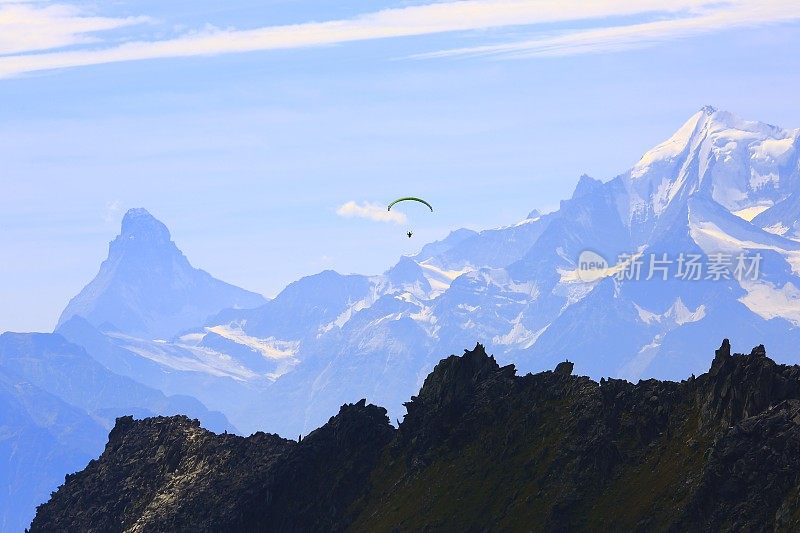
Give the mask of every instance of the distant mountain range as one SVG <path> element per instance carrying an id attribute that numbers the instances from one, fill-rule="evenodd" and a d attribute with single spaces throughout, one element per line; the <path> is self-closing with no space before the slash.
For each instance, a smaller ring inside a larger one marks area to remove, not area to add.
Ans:
<path id="1" fill-rule="evenodd" d="M 572 196 L 549 214 L 534 210 L 515 225 L 477 232 L 461 229 L 405 258 L 381 275 L 343 275 L 330 270 L 295 281 L 272 300 L 222 282 L 193 267 L 172 241 L 168 229 L 144 209 L 129 210 L 97 276 L 64 309 L 54 334 L 7 334 L 0 338 L 0 373 L 7 378 L 7 395 L 0 397 L 14 414 L 1 428 L 0 444 L 14 442 L 20 428 L 36 429 L 41 449 L 60 447 L 55 435 L 71 435 L 71 426 L 108 427 L 115 416 L 188 413 L 210 428 L 249 433 L 262 429 L 292 437 L 320 426 L 341 404 L 361 396 L 386 407 L 391 421 L 404 416 L 403 402 L 418 389 L 441 355 L 481 341 L 502 365 L 513 362 L 523 373 L 550 368 L 563 359 L 573 360 L 578 372 L 598 379 L 602 377 L 679 379 L 703 371 L 714 339 L 728 337 L 739 347 L 764 343 L 778 361 L 800 362 L 800 132 L 742 119 L 706 106 L 690 118 L 672 137 L 645 154 L 630 170 L 605 182 L 582 175 Z M 79 418 L 38 418 L 23 410 L 18 390 L 35 390 L 38 403 L 57 402 L 60 411 Z M 102 448 L 102 438 L 65 447 L 78 451 L 68 459 L 78 463 Z M 27 460 L 11 453 L 0 467 L 0 477 L 13 462 Z"/>
<path id="2" fill-rule="evenodd" d="M 673 378 L 703 371 L 702 352 L 711 348 L 708 338 L 727 336 L 739 347 L 763 342 L 783 361 L 800 361 L 800 235 L 796 230 L 800 184 L 799 134 L 706 107 L 690 118 L 672 137 L 645 154 L 630 170 L 606 182 L 582 175 L 571 198 L 562 202 L 558 210 L 544 215 L 535 210 L 516 225 L 483 231 L 456 230 L 442 241 L 425 245 L 416 256 L 405 257 L 381 276 L 342 275 L 329 270 L 294 282 L 274 299 L 251 309 L 227 309 L 161 342 L 140 334 L 138 327 L 96 312 L 89 322 L 123 358 L 155 365 L 153 372 L 133 371 L 128 375 L 160 390 L 195 396 L 211 408 L 222 411 L 244 432 L 267 428 L 291 436 L 321 424 L 332 410 L 355 394 L 387 406 L 392 419 L 401 417 L 403 400 L 417 388 L 440 354 L 480 339 L 503 363 L 513 362 L 523 371 L 542 370 L 567 357 L 590 377 Z M 168 238 L 150 239 L 136 251 L 144 257 L 180 256 Z M 73 342 L 86 346 L 97 333 L 75 331 L 64 322 L 59 330 Z M 606 266 L 586 273 L 579 258 L 588 252 Z M 174 284 L 164 268 L 150 272 L 163 285 Z M 126 260 L 141 266 L 136 255 L 123 255 L 117 268 L 127 272 Z M 137 219 L 146 220 L 144 211 L 135 211 Z M 171 373 L 168 381 L 155 367 Z M 144 227 L 161 227 L 154 220 Z"/>
<path id="3" fill-rule="evenodd" d="M 635 385 L 621 380 L 596 381 L 572 375 L 573 363 L 562 362 L 552 371 L 518 377 L 512 365 L 501 367 L 482 347 L 439 361 L 417 395 L 407 403 L 408 414 L 398 428 L 391 427 L 385 409 L 361 402 L 345 405 L 328 422 L 297 442 L 261 432 L 248 437 L 215 435 L 185 417 L 119 418 L 100 458 L 70 477 L 38 511 L 30 531 L 212 530 L 217 531 L 546 531 L 797 531 L 800 526 L 800 454 L 800 367 L 774 364 L 760 345 L 748 355 L 731 355 L 727 339 L 717 351 L 708 372 L 679 383 L 647 379 Z"/>
<path id="4" fill-rule="evenodd" d="M 108 430 L 81 409 L 73 406 L 1 367 L 0 372 L 0 531 L 22 531 L 30 522 L 34 515 L 35 506 L 45 501 L 58 484 L 63 481 L 65 474 L 82 468 L 102 451 Z"/>

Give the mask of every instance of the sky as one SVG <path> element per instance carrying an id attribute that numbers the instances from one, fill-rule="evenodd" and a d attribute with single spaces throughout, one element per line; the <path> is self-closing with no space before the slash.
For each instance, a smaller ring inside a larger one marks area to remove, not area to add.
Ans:
<path id="1" fill-rule="evenodd" d="M 126 209 L 143 206 L 170 228 L 174 240 L 193 264 L 228 282 L 272 297 L 293 280 L 327 269 L 372 274 L 387 270 L 402 256 L 461 227 L 483 229 L 516 223 L 534 209 L 552 210 L 571 193 L 581 173 L 605 180 L 629 169 L 645 151 L 667 138 L 706 103 L 742 116 L 790 128 L 800 127 L 796 95 L 800 84 L 800 5 L 794 0 L 669 1 L 563 0 L 368 1 L 274 0 L 186 0 L 46 1 L 0 0 L 0 331 L 51 331 L 63 307 L 96 273 Z M 385 216 L 383 206 L 396 197 L 423 196 L 437 208 L 432 215 L 424 206 L 404 206 L 397 216 Z"/>

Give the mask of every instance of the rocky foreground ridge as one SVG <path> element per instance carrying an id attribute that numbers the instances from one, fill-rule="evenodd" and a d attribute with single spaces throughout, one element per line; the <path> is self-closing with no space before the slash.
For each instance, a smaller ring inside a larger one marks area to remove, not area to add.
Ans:
<path id="1" fill-rule="evenodd" d="M 322 531 L 517 530 L 548 531 L 605 530 L 618 531 L 796 531 L 800 529 L 800 367 L 775 364 L 760 345 L 748 355 L 731 355 L 727 339 L 715 354 L 709 373 L 680 382 L 601 380 L 572 376 L 572 363 L 562 363 L 553 371 L 518 377 L 512 364 L 501 368 L 482 346 L 442 360 L 425 381 L 421 391 L 406 404 L 408 413 L 397 430 L 391 426 L 383 408 L 361 402 L 345 405 L 330 421 L 298 442 L 262 432 L 248 437 L 211 433 L 186 417 L 118 418 L 103 454 L 80 472 L 69 476 L 48 503 L 39 507 L 30 531 L 255 531 Z"/>

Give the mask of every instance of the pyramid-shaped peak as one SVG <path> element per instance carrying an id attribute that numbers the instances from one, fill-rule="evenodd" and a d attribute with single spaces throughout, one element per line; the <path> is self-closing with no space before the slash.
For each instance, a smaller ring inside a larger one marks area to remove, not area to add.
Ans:
<path id="1" fill-rule="evenodd" d="M 170 241 L 170 233 L 167 227 L 161 222 L 154 217 L 144 208 L 133 208 L 126 212 L 123 218 L 121 236 L 131 238 L 143 238 Z"/>
<path id="2" fill-rule="evenodd" d="M 75 316 L 81 316 L 95 328 L 115 330 L 126 334 L 150 339 L 165 338 L 204 322 L 207 317 L 214 315 L 226 308 L 254 308 L 266 302 L 261 296 L 217 280 L 206 272 L 193 267 L 171 239 L 169 229 L 145 209 L 137 208 L 127 211 L 123 218 L 121 232 L 110 244 L 108 257 L 100 266 L 98 274 L 81 292 L 70 301 L 59 319 L 59 327 Z"/>

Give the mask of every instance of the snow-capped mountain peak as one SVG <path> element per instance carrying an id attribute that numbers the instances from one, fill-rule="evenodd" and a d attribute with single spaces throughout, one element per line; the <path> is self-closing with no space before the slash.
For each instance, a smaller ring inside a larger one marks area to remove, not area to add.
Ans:
<path id="1" fill-rule="evenodd" d="M 690 148 L 698 133 L 706 124 L 708 120 L 716 111 L 713 107 L 706 106 L 691 117 L 668 139 L 646 152 L 630 171 L 630 176 L 632 180 L 640 179 L 648 176 L 659 167 L 663 172 L 673 166 L 680 157 Z"/>
<path id="2" fill-rule="evenodd" d="M 644 154 L 629 172 L 618 177 L 623 193 L 617 200 L 621 217 L 628 227 L 638 226 L 643 237 L 654 227 L 657 219 L 669 211 L 685 211 L 685 203 L 690 196 L 699 194 L 712 199 L 726 209 L 749 219 L 786 198 L 795 190 L 800 182 L 800 169 L 798 165 L 800 130 L 787 130 L 761 122 L 744 120 L 731 113 L 706 106 L 696 113 L 669 138 Z"/>

